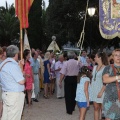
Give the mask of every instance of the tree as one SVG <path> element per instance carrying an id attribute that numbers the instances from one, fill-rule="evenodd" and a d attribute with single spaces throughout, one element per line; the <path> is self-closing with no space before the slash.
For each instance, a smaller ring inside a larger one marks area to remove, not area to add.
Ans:
<path id="1" fill-rule="evenodd" d="M 91 41 L 91 48 L 94 52 L 94 50 L 98 51 L 97 50 L 103 51 L 103 49 L 107 47 L 110 48 L 112 46 L 115 48 L 119 47 L 119 38 L 115 38 L 111 40 L 107 40 L 103 38 L 102 37 L 99 30 L 99 1 L 97 0 L 93 0 L 92 2 L 91 0 L 89 6 L 92 7 L 90 6 L 94 7 L 93 6 L 96 8 L 96 12 L 94 16 L 92 18 L 89 16 L 87 16 L 86 26 L 85 31 L 86 35 L 85 36 L 85 41 L 84 45 L 89 46 L 90 44 Z M 90 42 L 91 33 L 92 35 L 92 37 Z M 92 33 L 91 31 L 92 28 Z"/>
<path id="2" fill-rule="evenodd" d="M 42 46 L 43 36 L 42 21 L 42 0 L 34 0 L 33 4 L 30 10 L 29 17 L 29 28 L 27 29 L 28 31 L 28 37 L 30 44 L 31 47 L 36 48 L 40 48 L 41 50 Z"/>
<path id="3" fill-rule="evenodd" d="M 54 34 L 56 36 L 58 41 L 56 42 L 59 43 L 61 45 L 62 45 L 68 42 L 69 41 L 70 41 L 75 43 L 78 39 L 79 37 L 77 36 L 80 36 L 75 34 L 79 34 L 80 29 L 79 25 L 80 27 L 79 12 L 78 5 L 79 7 L 80 3 L 78 0 L 56 0 L 54 1 L 50 0 L 49 2 L 49 6 L 46 12 L 47 12 L 47 17 L 46 15 L 47 22 L 46 20 L 47 24 L 46 26 L 47 36 L 48 40 L 51 40 L 51 38 Z"/>
<path id="4" fill-rule="evenodd" d="M 49 41 L 50 42 L 52 34 L 53 36 L 54 34 L 57 38 L 57 44 L 58 42 L 60 47 L 61 46 L 67 42 L 69 41 L 73 43 L 71 44 L 74 44 L 79 41 L 80 35 L 81 31 L 82 33 L 83 24 L 85 16 L 85 12 L 87 3 L 87 1 L 83 0 L 49 0 L 49 6 L 46 12 L 46 27 L 47 41 Z M 118 38 L 116 38 L 112 40 L 105 40 L 105 39 L 101 37 L 99 30 L 99 1 L 97 0 L 93 0 L 89 1 L 89 7 L 93 7 L 93 5 L 96 9 L 96 13 L 93 18 L 93 21 L 87 14 L 87 17 L 85 29 L 85 38 L 83 46 L 86 48 L 90 47 L 90 41 L 92 50 L 97 49 L 95 50 L 101 49 L 99 50 L 103 50 L 103 48 L 113 46 L 118 47 L 115 45 L 118 45 Z M 91 33 L 92 35 L 91 41 L 90 39 Z M 92 25 L 91 27 L 91 23 L 93 23 Z M 92 29 L 92 34 L 91 32 Z"/>
<path id="5" fill-rule="evenodd" d="M 13 5 L 12 4 L 9 8 L 7 5 L 7 2 L 6 4 L 6 8 L 4 7 L 0 7 L 0 42 L 1 46 L 7 46 L 11 44 L 12 43 L 18 42 L 19 36 L 19 22 L 17 18 L 15 16 L 15 10 Z"/>

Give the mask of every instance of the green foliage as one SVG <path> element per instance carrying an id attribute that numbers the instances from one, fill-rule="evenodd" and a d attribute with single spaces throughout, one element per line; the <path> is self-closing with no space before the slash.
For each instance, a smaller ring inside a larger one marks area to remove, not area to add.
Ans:
<path id="1" fill-rule="evenodd" d="M 45 51 L 52 40 L 51 37 L 54 35 L 58 39 L 56 39 L 59 46 L 60 47 L 69 41 L 73 44 L 74 44 L 79 41 L 81 31 L 82 31 L 85 14 L 87 0 L 49 0 L 49 5 L 47 9 L 43 9 L 42 11 L 42 0 L 34 0 L 33 4 L 30 10 L 29 17 L 29 28 L 27 29 L 28 33 L 28 36 L 31 48 L 39 48 Z M 112 40 L 106 40 L 101 37 L 99 30 L 99 0 L 91 0 L 89 4 L 90 8 L 92 6 L 96 7 L 96 14 L 91 19 L 87 14 L 87 17 L 85 29 L 85 35 L 84 48 L 91 46 L 92 50 L 96 50 L 100 49 L 101 50 L 107 46 L 109 47 L 114 46 L 115 48 L 119 47 L 119 38 L 116 38 Z M 15 10 L 13 6 L 8 7 L 6 2 L 6 8 L 4 7 L 0 7 L 0 43 L 2 46 L 17 42 L 18 44 L 19 38 L 19 21 L 17 17 L 15 17 Z"/>
<path id="2" fill-rule="evenodd" d="M 47 35 L 46 36 L 47 42 L 51 43 L 50 42 L 51 40 L 51 36 L 55 35 L 56 36 L 58 45 L 61 46 L 69 41 L 73 43 L 71 44 L 75 44 L 79 40 L 81 32 L 82 32 L 84 18 L 85 16 L 85 12 L 86 8 L 87 0 L 49 0 L 49 6 L 46 12 L 46 25 L 44 29 L 44 31 Z M 101 37 L 99 30 L 99 0 L 93 0 L 89 1 L 89 7 L 93 7 L 93 5 L 96 9 L 96 12 L 94 16 L 94 17 L 91 18 L 88 14 L 87 17 L 85 29 L 85 35 L 84 48 L 91 47 L 92 50 L 99 50 L 97 49 L 104 50 L 102 49 L 106 47 L 115 46 L 116 48 L 116 44 L 118 47 L 119 40 L 120 39 L 116 38 L 112 40 L 106 40 Z"/>
<path id="3" fill-rule="evenodd" d="M 6 4 L 6 8 L 4 7 L 0 7 L 0 44 L 1 46 L 5 46 L 6 44 L 6 46 L 11 44 L 12 42 L 16 42 L 19 38 L 19 33 L 18 35 L 19 31 L 19 22 L 17 18 L 15 16 L 15 10 L 13 5 L 12 5 L 9 7 L 7 7 L 7 2 Z"/>
<path id="4" fill-rule="evenodd" d="M 31 48 L 40 48 L 41 50 L 42 46 L 43 35 L 42 22 L 42 0 L 34 0 L 33 4 L 30 10 L 29 17 L 29 24 L 28 33 L 28 37 L 30 44 Z"/>
<path id="5" fill-rule="evenodd" d="M 50 3 L 48 8 L 46 12 L 47 12 L 46 15 L 47 13 L 46 20 L 47 18 L 46 23 L 47 24 L 46 27 L 47 38 L 50 42 L 51 40 L 51 36 L 55 35 L 56 36 L 58 45 L 60 45 L 60 46 L 68 42 L 69 41 L 73 42 L 74 43 L 79 39 L 80 27 L 79 11 L 78 7 L 79 9 L 80 2 L 77 0 L 57 0 L 53 1 L 49 1 L 49 3 Z"/>

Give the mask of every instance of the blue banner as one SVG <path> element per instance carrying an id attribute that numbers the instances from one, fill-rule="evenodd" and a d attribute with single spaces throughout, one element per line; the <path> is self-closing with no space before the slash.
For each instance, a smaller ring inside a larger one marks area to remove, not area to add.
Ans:
<path id="1" fill-rule="evenodd" d="M 100 32 L 103 38 L 108 39 L 112 39 L 116 37 L 120 37 L 120 0 L 99 0 L 99 26 Z"/>

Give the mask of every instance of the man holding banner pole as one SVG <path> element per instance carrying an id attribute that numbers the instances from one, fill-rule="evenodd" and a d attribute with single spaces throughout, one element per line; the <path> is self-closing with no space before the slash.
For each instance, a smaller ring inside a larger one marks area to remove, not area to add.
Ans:
<path id="1" fill-rule="evenodd" d="M 23 109 L 25 95 L 24 92 L 25 88 L 24 86 L 25 80 L 23 76 L 23 74 L 21 70 L 19 65 L 18 64 L 18 59 L 19 49 L 15 45 L 11 45 L 7 47 L 6 53 L 7 59 L 4 60 L 0 65 L 0 77 L 2 88 L 2 92 L 3 108 L 3 112 L 1 120 L 21 120 L 21 116 Z"/>

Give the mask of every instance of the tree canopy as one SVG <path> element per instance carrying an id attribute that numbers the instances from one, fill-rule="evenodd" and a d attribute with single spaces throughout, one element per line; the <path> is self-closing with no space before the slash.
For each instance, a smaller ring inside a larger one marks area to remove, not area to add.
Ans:
<path id="1" fill-rule="evenodd" d="M 32 48 L 42 48 L 43 35 L 42 20 L 42 0 L 34 0 L 33 4 L 30 10 L 29 17 L 29 28 L 27 29 L 28 31 L 28 37 L 30 44 Z"/>
<path id="2" fill-rule="evenodd" d="M 15 16 L 15 10 L 13 5 L 12 4 L 9 8 L 6 2 L 6 7 L 0 7 L 0 42 L 1 46 L 5 46 L 6 44 L 6 46 L 11 44 L 12 42 L 16 42 L 19 38 L 19 22 L 17 18 Z"/>
<path id="3" fill-rule="evenodd" d="M 49 5 L 47 9 L 45 9 L 45 4 L 43 1 L 43 9 L 42 6 L 42 0 L 34 0 L 33 4 L 30 10 L 29 17 L 29 27 L 27 30 L 29 40 L 31 48 L 39 48 L 43 50 L 47 50 L 46 49 L 52 40 L 52 36 L 56 36 L 58 45 L 61 47 L 69 41 L 73 44 L 77 43 L 80 37 L 81 32 L 83 27 L 83 22 L 85 17 L 85 13 L 87 1 L 83 0 L 49 0 Z M 90 48 L 93 50 L 99 50 L 97 49 L 103 50 L 103 48 L 108 47 L 114 46 L 115 48 L 119 47 L 119 38 L 116 38 L 112 40 L 106 40 L 101 37 L 99 30 L 99 1 L 97 0 L 91 0 L 89 3 L 89 7 L 95 6 L 94 7 L 96 8 L 96 12 L 94 16 L 92 17 L 91 18 L 88 14 L 87 17 L 85 29 L 85 35 L 84 48 L 92 47 Z M 2 46 L 11 44 L 19 41 L 19 21 L 17 17 L 15 17 L 15 10 L 13 5 L 12 4 L 9 8 L 6 2 L 6 7 L 0 7 L 0 43 Z"/>
<path id="4" fill-rule="evenodd" d="M 51 40 L 51 36 L 55 35 L 57 39 L 57 43 L 61 46 L 68 42 L 69 41 L 73 43 L 74 44 L 79 41 L 81 30 L 82 32 L 84 17 L 85 17 L 85 13 L 87 1 L 83 0 L 49 0 L 49 5 L 47 10 L 46 11 L 46 24 L 45 28 L 47 36 L 47 40 L 49 41 Z M 85 35 L 84 48 L 91 47 L 92 50 L 97 49 L 103 50 L 103 48 L 113 46 L 118 47 L 119 39 L 120 38 L 116 38 L 112 40 L 106 40 L 101 37 L 99 30 L 99 1 L 97 0 L 91 0 L 89 3 L 89 7 L 93 7 L 93 5 L 96 9 L 96 12 L 94 16 L 91 18 L 88 14 L 87 17 L 85 29 Z"/>

